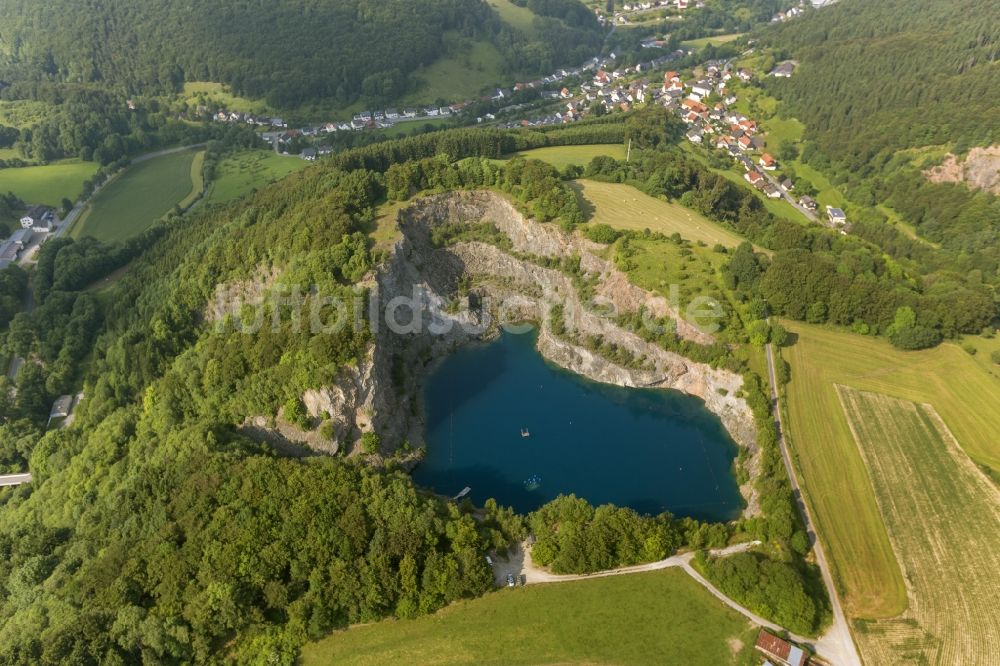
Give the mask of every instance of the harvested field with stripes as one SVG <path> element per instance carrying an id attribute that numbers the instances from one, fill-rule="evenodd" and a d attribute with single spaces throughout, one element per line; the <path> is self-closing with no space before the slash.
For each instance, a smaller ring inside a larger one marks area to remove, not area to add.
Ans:
<path id="1" fill-rule="evenodd" d="M 837 385 L 836 389 L 851 430 L 869 472 L 876 501 L 905 580 L 908 608 L 903 614 L 890 619 L 854 622 L 855 635 L 867 664 L 996 664 L 1000 658 L 1000 535 L 1000 491 L 971 461 L 932 406 Z"/>

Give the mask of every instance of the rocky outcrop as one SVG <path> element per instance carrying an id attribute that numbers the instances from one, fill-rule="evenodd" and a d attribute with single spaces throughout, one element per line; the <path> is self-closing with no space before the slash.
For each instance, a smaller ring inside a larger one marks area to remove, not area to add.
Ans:
<path id="1" fill-rule="evenodd" d="M 994 145 L 989 147 L 973 147 L 961 161 L 956 155 L 949 153 L 941 164 L 924 171 L 924 175 L 932 182 L 940 183 L 945 182 L 959 183 L 963 182 L 971 189 L 978 189 L 1000 196 L 1000 145 Z"/>

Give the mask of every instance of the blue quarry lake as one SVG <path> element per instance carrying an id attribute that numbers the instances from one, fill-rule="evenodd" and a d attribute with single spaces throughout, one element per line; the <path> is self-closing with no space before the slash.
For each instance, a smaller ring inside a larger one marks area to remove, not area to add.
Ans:
<path id="1" fill-rule="evenodd" d="M 525 514 L 561 494 L 574 493 L 595 505 L 611 503 L 651 514 L 663 512 L 722 522 L 738 517 L 743 504 L 732 469 L 737 447 L 718 418 L 697 398 L 671 390 L 623 388 L 594 382 L 548 363 L 535 348 L 536 334 L 505 333 L 491 342 L 464 346 L 438 364 L 424 386 L 427 456 L 413 472 L 415 482 L 451 497 L 470 486 L 469 498 L 478 506 L 490 497 Z"/>

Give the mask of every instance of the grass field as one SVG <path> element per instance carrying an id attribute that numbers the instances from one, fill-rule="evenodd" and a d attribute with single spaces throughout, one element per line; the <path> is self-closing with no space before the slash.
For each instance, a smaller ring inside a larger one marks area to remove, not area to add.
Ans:
<path id="1" fill-rule="evenodd" d="M 516 153 L 520 156 L 544 161 L 560 169 L 571 164 L 585 166 L 596 156 L 608 156 L 618 160 L 624 160 L 626 156 L 625 146 L 618 144 L 592 144 L 590 145 L 579 145 L 548 147 L 533 149 Z"/>
<path id="2" fill-rule="evenodd" d="M 379 207 L 377 215 L 368 231 L 377 249 L 389 250 L 402 235 L 397 226 L 397 215 L 400 210 L 412 204 L 405 202 L 384 203 Z"/>
<path id="3" fill-rule="evenodd" d="M 822 537 L 827 547 L 848 614 L 856 618 L 892 618 L 905 610 L 907 602 L 904 583 L 879 511 L 866 467 L 855 443 L 835 389 L 836 384 L 933 405 L 967 454 L 980 464 L 1000 471 L 1000 409 L 1000 380 L 984 371 L 977 360 L 952 343 L 921 352 L 901 352 L 883 340 L 787 321 L 787 328 L 798 337 L 794 345 L 781 352 L 791 363 L 792 377 L 787 389 L 788 436 Z"/>
<path id="4" fill-rule="evenodd" d="M 503 590 L 472 601 L 457 603 L 431 616 L 407 621 L 388 621 L 339 632 L 302 649 L 302 666 L 409 663 L 440 666 L 456 664 L 623 664 L 638 665 L 683 664 L 687 665 L 752 664 L 756 632 L 743 617 L 725 607 L 680 570 L 663 571 Z"/>
<path id="5" fill-rule="evenodd" d="M 100 166 L 95 162 L 84 162 L 77 159 L 68 159 L 41 166 L 0 169 L 0 192 L 12 191 L 29 205 L 42 203 L 57 208 L 64 197 L 74 201 L 81 194 L 83 181 L 91 177 Z"/>
<path id="6" fill-rule="evenodd" d="M 670 235 L 676 232 L 686 239 L 694 242 L 702 241 L 710 246 L 718 244 L 733 248 L 745 240 L 735 233 L 709 220 L 696 212 L 678 204 L 653 198 L 628 185 L 585 180 L 578 180 L 579 194 L 584 199 L 584 207 L 592 212 L 590 223 L 604 223 L 616 228 L 638 230 L 649 229 Z"/>
<path id="7" fill-rule="evenodd" d="M 732 33 L 712 36 L 691 40 L 683 41 L 682 46 L 689 49 L 695 50 L 700 49 L 710 44 L 715 45 L 721 45 L 735 40 L 746 33 Z"/>
<path id="8" fill-rule="evenodd" d="M 838 392 L 852 432 L 869 471 L 878 505 L 906 579 L 910 604 L 905 615 L 889 620 L 856 624 L 859 643 L 868 664 L 996 664 L 996 647 L 1000 640 L 1000 496 L 1000 490 L 979 471 L 960 448 L 931 406 L 839 386 Z"/>
<path id="9" fill-rule="evenodd" d="M 308 162 L 296 156 L 282 156 L 270 150 L 252 150 L 236 153 L 225 158 L 217 167 L 215 179 L 209 184 L 205 199 L 208 204 L 228 202 L 255 189 L 276 181 L 307 166 Z"/>
<path id="10" fill-rule="evenodd" d="M 227 110 L 243 113 L 264 114 L 270 114 L 270 110 L 267 104 L 262 101 L 250 99 L 233 94 L 226 85 L 221 83 L 201 81 L 197 82 L 185 82 L 182 95 L 189 104 L 196 106 L 199 102 L 199 97 L 204 97 L 211 102 Z"/>
<path id="11" fill-rule="evenodd" d="M 168 212 L 175 205 L 189 195 L 193 187 L 191 173 L 195 152 L 189 150 L 158 157 L 133 165 L 103 188 L 92 200 L 87 209 L 70 232 L 73 237 L 92 236 L 105 241 L 122 240 L 142 232 Z"/>
<path id="12" fill-rule="evenodd" d="M 191 189 L 189 193 L 178 205 L 185 210 L 195 202 L 201 194 L 205 186 L 203 170 L 205 159 L 205 151 L 203 150 L 196 153 L 191 163 L 190 169 Z"/>
<path id="13" fill-rule="evenodd" d="M 790 141 L 797 144 L 801 142 L 805 128 L 803 124 L 796 119 L 788 119 L 775 117 L 762 122 L 762 128 L 765 132 L 765 145 L 769 152 L 775 153 L 784 141 Z"/>
<path id="14" fill-rule="evenodd" d="M 536 16 L 530 9 L 516 5 L 508 0 L 488 0 L 488 4 L 493 8 L 504 22 L 522 31 L 530 37 L 534 35 L 535 31 L 533 23 Z"/>
<path id="15" fill-rule="evenodd" d="M 467 39 L 456 32 L 445 32 L 446 55 L 430 65 L 417 70 L 412 76 L 420 82 L 415 92 L 405 98 L 401 104 L 427 104 L 439 99 L 451 101 L 468 98 L 480 93 L 484 88 L 514 76 L 502 74 L 502 57 L 497 48 L 487 41 Z"/>
<path id="16" fill-rule="evenodd" d="M 708 298 L 719 304 L 727 314 L 732 305 L 728 300 L 721 286 L 720 270 L 729 255 L 714 252 L 709 248 L 702 248 L 692 245 L 690 254 L 685 254 L 685 249 L 669 241 L 654 241 L 639 240 L 630 242 L 631 254 L 626 272 L 631 283 L 671 300 L 676 298 L 676 305 L 684 318 L 696 324 L 710 325 L 716 323 L 712 318 L 699 321 L 685 315 L 685 310 L 694 303 L 695 298 Z"/>

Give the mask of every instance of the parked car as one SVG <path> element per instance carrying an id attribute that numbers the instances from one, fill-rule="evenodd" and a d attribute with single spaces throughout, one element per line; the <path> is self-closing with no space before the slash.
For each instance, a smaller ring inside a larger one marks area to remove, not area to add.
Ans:
<path id="1" fill-rule="evenodd" d="M 486 561 L 489 566 L 492 567 L 494 563 L 493 562 L 492 558 L 488 555 L 484 557 Z"/>
<path id="2" fill-rule="evenodd" d="M 510 587 L 514 587 L 515 585 L 515 579 L 513 575 L 514 574 L 508 574 L 507 577 L 507 586 Z"/>

